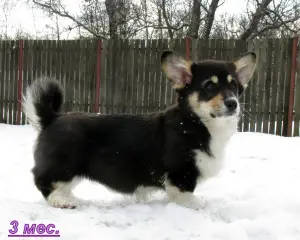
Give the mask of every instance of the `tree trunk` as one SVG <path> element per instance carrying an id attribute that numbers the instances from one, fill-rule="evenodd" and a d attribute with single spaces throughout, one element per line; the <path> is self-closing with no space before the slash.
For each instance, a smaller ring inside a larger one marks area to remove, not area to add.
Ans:
<path id="1" fill-rule="evenodd" d="M 204 32 L 203 37 L 206 39 L 208 39 L 210 35 L 214 20 L 215 16 L 215 13 L 218 7 L 219 0 L 212 0 L 208 10 L 206 19 L 204 28 Z"/>
<path id="2" fill-rule="evenodd" d="M 192 13 L 191 21 L 187 32 L 187 37 L 198 38 L 198 35 L 200 23 L 200 19 L 201 11 L 200 13 L 201 5 L 201 0 L 193 0 Z"/>
<path id="3" fill-rule="evenodd" d="M 111 39 L 115 39 L 118 38 L 118 29 L 117 18 L 118 18 L 117 14 L 117 10 L 118 0 L 105 0 L 105 4 L 109 19 L 109 31 L 110 37 Z"/>
<path id="4" fill-rule="evenodd" d="M 250 22 L 249 26 L 240 37 L 240 39 L 245 40 L 247 40 L 257 29 L 259 23 L 262 18 L 266 15 L 266 11 L 265 10 L 272 1 L 273 0 L 263 0 L 263 2 L 257 6 L 257 8 Z"/>

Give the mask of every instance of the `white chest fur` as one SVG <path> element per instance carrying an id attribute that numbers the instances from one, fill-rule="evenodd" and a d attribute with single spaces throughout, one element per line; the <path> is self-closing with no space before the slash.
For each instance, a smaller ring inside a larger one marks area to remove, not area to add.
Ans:
<path id="1" fill-rule="evenodd" d="M 230 118 L 217 118 L 212 120 L 205 124 L 209 131 L 211 135 L 209 146 L 211 154 L 212 155 L 208 155 L 207 153 L 200 150 L 195 150 L 195 158 L 196 164 L 200 172 L 200 176 L 199 180 L 207 179 L 217 175 L 221 169 L 223 165 L 223 163 L 226 147 L 232 135 L 237 131 L 237 127 L 238 119 L 234 117 Z"/>

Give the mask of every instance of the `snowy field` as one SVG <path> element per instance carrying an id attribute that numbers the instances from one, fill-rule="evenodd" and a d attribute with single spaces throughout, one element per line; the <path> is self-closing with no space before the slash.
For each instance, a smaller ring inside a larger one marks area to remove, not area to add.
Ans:
<path id="1" fill-rule="evenodd" d="M 60 239 L 74 240 L 79 239 L 117 239 L 130 239 L 155 240 L 166 239 L 175 240 L 179 239 L 224 240 L 300 240 L 300 138 L 286 138 L 253 133 L 239 133 L 234 136 L 228 148 L 225 167 L 217 178 L 212 179 L 197 188 L 196 195 L 202 195 L 207 202 L 206 208 L 198 211 L 183 208 L 167 201 L 165 195 L 160 193 L 154 195 L 155 199 L 145 203 L 136 203 L 131 199 L 115 194 L 96 184 L 86 181 L 82 182 L 75 190 L 76 195 L 86 200 L 86 204 L 75 210 L 68 210 L 56 209 L 48 206 L 33 184 L 30 170 L 33 164 L 32 153 L 32 147 L 36 134 L 30 126 L 12 126 L 0 124 L 0 239 L 8 239 L 11 220 L 18 220 L 20 230 L 24 224 L 54 224 L 59 231 Z"/>

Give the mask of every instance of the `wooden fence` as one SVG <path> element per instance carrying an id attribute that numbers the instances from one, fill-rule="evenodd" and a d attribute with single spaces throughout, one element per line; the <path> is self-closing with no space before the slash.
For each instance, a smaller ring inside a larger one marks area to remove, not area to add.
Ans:
<path id="1" fill-rule="evenodd" d="M 64 40 L 60 41 L 36 40 L 0 41 L 0 121 L 10 124 L 26 124 L 26 119 L 21 110 L 21 97 L 27 86 L 35 79 L 41 76 L 51 76 L 60 80 L 65 89 L 64 111 L 77 111 L 111 113 L 146 113 L 163 109 L 176 102 L 176 97 L 170 85 L 161 72 L 160 55 L 164 49 L 172 49 L 195 61 L 209 58 L 213 59 L 232 60 L 247 51 L 256 51 L 258 58 L 258 65 L 253 79 L 241 101 L 244 107 L 244 113 L 239 126 L 240 131 L 260 132 L 286 136 L 299 136 L 300 104 L 300 61 L 297 61 L 298 55 L 298 38 L 289 38 L 287 39 L 269 39 L 249 41 L 212 39 L 208 40 L 195 39 L 157 40 Z"/>

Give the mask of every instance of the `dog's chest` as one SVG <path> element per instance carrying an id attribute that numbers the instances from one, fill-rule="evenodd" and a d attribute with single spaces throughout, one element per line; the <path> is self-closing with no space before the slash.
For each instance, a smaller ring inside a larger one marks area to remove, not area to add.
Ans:
<path id="1" fill-rule="evenodd" d="M 203 179 L 207 179 L 216 176 L 223 167 L 223 162 L 225 155 L 226 147 L 232 135 L 236 132 L 237 126 L 237 121 L 232 121 L 224 123 L 217 123 L 214 125 L 207 126 L 211 135 L 211 138 L 208 145 L 210 154 L 205 151 L 198 149 L 194 150 L 195 156 L 195 162 L 200 174 L 199 180 Z M 198 143 L 201 144 L 203 143 Z"/>

